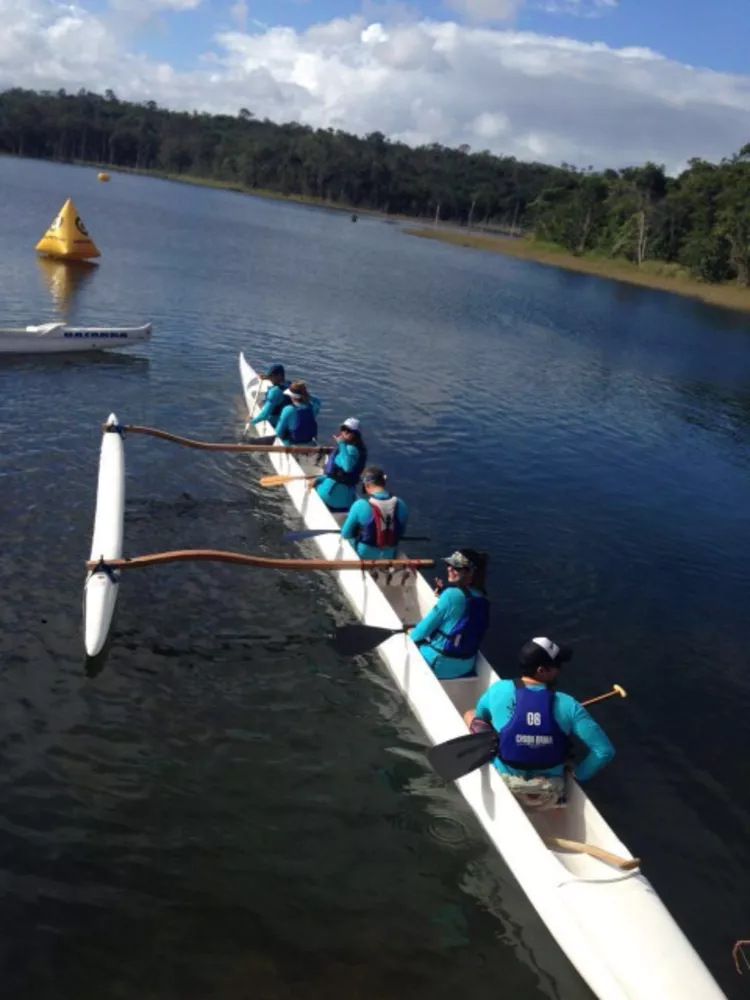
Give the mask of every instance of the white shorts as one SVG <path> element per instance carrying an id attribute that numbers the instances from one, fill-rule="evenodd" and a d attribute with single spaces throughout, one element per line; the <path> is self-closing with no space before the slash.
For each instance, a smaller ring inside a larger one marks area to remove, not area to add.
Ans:
<path id="1" fill-rule="evenodd" d="M 565 783 L 565 776 L 538 776 L 531 778 L 501 772 L 501 777 L 509 789 L 523 807 L 533 811 L 547 810 L 564 805 Z"/>

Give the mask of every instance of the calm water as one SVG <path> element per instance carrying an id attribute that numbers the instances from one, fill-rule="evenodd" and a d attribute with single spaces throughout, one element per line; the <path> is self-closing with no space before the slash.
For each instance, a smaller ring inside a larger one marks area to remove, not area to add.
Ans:
<path id="1" fill-rule="evenodd" d="M 154 342 L 128 357 L 0 361 L 0 782 L 0 973 L 4 1000 L 319 998 L 448 998 L 470 985 L 476 998 L 590 998 L 459 798 L 434 780 L 420 755 L 425 741 L 375 658 L 366 669 L 332 655 L 325 633 L 348 613 L 331 579 L 205 564 L 167 567 L 128 577 L 121 590 L 115 645 L 104 672 L 90 679 L 83 670 L 80 622 L 83 563 L 90 545 L 101 423 L 113 409 L 124 422 L 148 424 L 208 440 L 233 440 L 243 425 L 236 357 L 241 348 L 259 364 L 281 358 L 322 396 L 325 435 L 350 413 L 363 419 L 370 448 L 409 503 L 427 555 L 447 554 L 458 544 L 484 544 L 492 553 L 493 628 L 486 650 L 501 670 L 529 635 L 550 634 L 578 647 L 565 684 L 581 698 L 622 683 L 631 697 L 595 709 L 619 749 L 616 761 L 590 788 L 730 997 L 744 995 L 728 954 L 735 937 L 750 935 L 750 881 L 745 862 L 750 825 L 747 610 L 750 537 L 750 319 L 657 293 L 411 238 L 379 222 L 120 175 L 102 186 L 90 170 L 0 159 L 0 321 L 6 326 L 67 316 L 85 324 L 154 321 Z M 196 545 L 293 556 L 279 536 L 299 523 L 281 494 L 257 488 L 263 460 L 201 454 L 137 436 L 127 440 L 127 555 Z M 77 276 L 36 260 L 32 247 L 69 194 L 103 253 L 98 268 Z"/>

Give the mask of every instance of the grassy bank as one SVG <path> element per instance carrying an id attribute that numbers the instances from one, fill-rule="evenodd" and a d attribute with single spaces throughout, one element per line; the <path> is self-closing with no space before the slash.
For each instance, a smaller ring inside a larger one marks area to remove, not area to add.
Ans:
<path id="1" fill-rule="evenodd" d="M 449 229 L 421 228 L 406 228 L 408 234 L 464 247 L 499 253 L 547 265 L 626 282 L 698 299 L 714 305 L 750 312 L 750 289 L 736 284 L 709 284 L 697 281 L 677 265 L 656 261 L 647 261 L 640 267 L 626 260 L 599 257 L 592 255 L 576 256 L 552 244 L 521 238 L 505 238 Z"/>

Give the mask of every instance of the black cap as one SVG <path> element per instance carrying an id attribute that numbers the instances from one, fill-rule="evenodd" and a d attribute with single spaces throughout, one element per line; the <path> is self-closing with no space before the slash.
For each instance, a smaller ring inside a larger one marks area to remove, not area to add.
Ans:
<path id="1" fill-rule="evenodd" d="M 521 649 L 519 655 L 519 663 L 525 669 L 534 670 L 541 666 L 560 666 L 572 658 L 573 652 L 570 647 L 558 645 L 547 638 L 540 637 L 529 640 Z"/>

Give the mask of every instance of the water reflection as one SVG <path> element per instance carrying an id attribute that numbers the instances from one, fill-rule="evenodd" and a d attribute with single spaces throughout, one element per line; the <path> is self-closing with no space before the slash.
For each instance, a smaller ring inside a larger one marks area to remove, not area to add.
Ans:
<path id="1" fill-rule="evenodd" d="M 65 261 L 44 257 L 37 257 L 37 263 L 41 272 L 42 278 L 52 298 L 57 312 L 68 319 L 75 305 L 81 290 L 84 286 L 90 283 L 98 269 L 98 264 L 87 261 Z"/>

